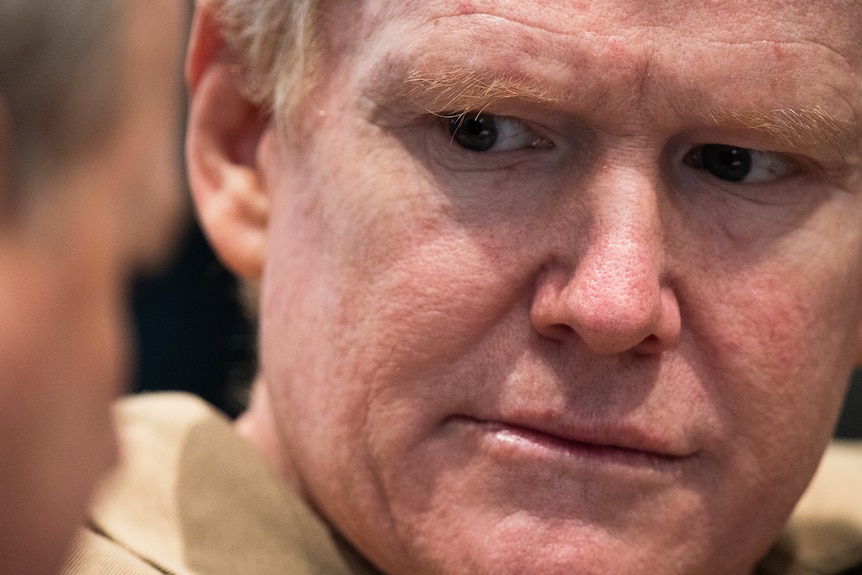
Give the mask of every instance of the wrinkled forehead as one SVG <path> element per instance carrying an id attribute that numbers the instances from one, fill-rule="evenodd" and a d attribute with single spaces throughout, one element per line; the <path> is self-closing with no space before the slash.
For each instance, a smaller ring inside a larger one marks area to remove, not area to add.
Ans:
<path id="1" fill-rule="evenodd" d="M 418 27 L 430 25 L 443 29 L 466 17 L 472 17 L 480 33 L 483 23 L 491 25 L 495 20 L 517 23 L 524 27 L 560 35 L 631 36 L 634 32 L 646 47 L 673 39 L 678 41 L 693 40 L 729 44 L 762 43 L 765 50 L 769 44 L 804 44 L 819 45 L 838 54 L 856 68 L 862 67 L 862 0 L 731 0 L 696 2 L 684 0 L 436 0 L 370 0 L 363 2 L 342 2 L 333 8 L 335 12 L 346 11 L 334 19 L 336 24 L 330 33 L 337 36 L 362 40 L 399 37 L 407 41 Z M 352 26 L 342 26 L 345 21 L 351 22 Z"/>
<path id="2" fill-rule="evenodd" d="M 481 87 L 501 80 L 519 79 L 513 87 L 532 99 L 580 101 L 595 97 L 597 105 L 610 102 L 634 112 L 698 101 L 704 108 L 731 106 L 742 88 L 746 88 L 747 108 L 826 109 L 838 122 L 859 124 L 862 117 L 862 0 L 733 0 L 694 2 L 678 0 L 611 0 L 587 1 L 537 0 L 370 0 L 363 3 L 340 3 L 334 23 L 349 21 L 355 26 L 335 25 L 331 31 L 335 53 L 350 61 L 346 69 L 349 76 L 370 78 L 372 83 L 396 85 L 417 76 L 426 77 L 448 97 L 445 84 L 452 76 Z M 619 93 L 601 93 L 610 86 L 637 86 L 639 101 L 625 100 Z"/>
<path id="3" fill-rule="evenodd" d="M 850 50 L 860 51 L 862 24 L 862 0 L 731 0 L 696 2 L 684 0 L 438 0 L 431 2 L 420 0 L 371 0 L 353 5 L 377 25 L 387 21 L 432 20 L 474 14 L 482 14 L 508 19 L 550 30 L 573 31 L 577 26 L 586 31 L 611 24 L 623 27 L 650 27 L 683 30 L 714 40 L 723 39 L 730 42 L 754 41 L 777 32 L 789 39 L 810 40 L 828 43 L 834 41 Z"/>

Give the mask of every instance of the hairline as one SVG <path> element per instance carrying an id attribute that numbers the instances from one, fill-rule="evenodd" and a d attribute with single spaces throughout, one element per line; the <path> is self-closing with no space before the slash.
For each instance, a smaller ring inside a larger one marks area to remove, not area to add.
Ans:
<path id="1" fill-rule="evenodd" d="M 242 75 L 242 84 L 249 99 L 260 107 L 262 116 L 273 118 L 280 127 L 284 128 L 293 123 L 296 113 L 315 78 L 322 42 L 322 0 L 202 0 L 213 6 L 227 46 L 238 65 L 238 73 Z"/>

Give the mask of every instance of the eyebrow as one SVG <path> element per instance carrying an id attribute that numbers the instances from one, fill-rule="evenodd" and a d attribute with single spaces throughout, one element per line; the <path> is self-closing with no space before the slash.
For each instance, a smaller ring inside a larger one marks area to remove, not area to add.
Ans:
<path id="1" fill-rule="evenodd" d="M 709 120 L 717 126 L 728 126 L 757 131 L 765 134 L 779 145 L 792 149 L 817 149 L 839 153 L 843 159 L 850 161 L 858 161 L 861 136 L 859 125 L 837 118 L 819 105 L 806 108 L 753 109 L 744 111 L 730 110 L 709 114 Z"/>
<path id="2" fill-rule="evenodd" d="M 468 111 L 480 111 L 492 104 L 507 100 L 543 105 L 559 105 L 570 97 L 567 93 L 554 90 L 547 86 L 526 78 L 518 78 L 514 76 L 503 76 L 491 73 L 485 74 L 479 71 L 460 67 L 450 67 L 430 74 L 414 70 L 403 76 L 405 78 L 392 96 L 422 102 L 430 113 L 439 114 Z"/>
<path id="3" fill-rule="evenodd" d="M 423 106 L 431 114 L 445 116 L 467 112 L 482 112 L 489 106 L 507 100 L 521 103 L 560 108 L 576 99 L 571 90 L 561 90 L 527 77 L 520 77 L 458 66 L 430 70 L 408 69 L 395 66 L 387 69 L 385 75 L 389 80 L 400 79 L 390 84 L 386 94 L 388 99 L 413 101 Z M 823 153 L 839 155 L 846 163 L 859 163 L 862 152 L 862 125 L 856 122 L 840 119 L 818 104 L 812 107 L 797 107 L 737 109 L 731 108 L 705 113 L 700 120 L 717 127 L 748 130 L 763 134 L 777 145 L 792 150 L 817 150 Z M 379 87 L 387 82 L 375 82 Z"/>

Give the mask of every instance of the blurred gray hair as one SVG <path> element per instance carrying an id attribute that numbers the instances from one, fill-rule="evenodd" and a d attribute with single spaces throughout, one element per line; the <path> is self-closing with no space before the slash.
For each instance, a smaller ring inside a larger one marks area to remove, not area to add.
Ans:
<path id="1" fill-rule="evenodd" d="M 121 50 L 119 28 L 120 6 L 118 0 L 0 0 L 0 112 L 7 134 L 0 130 L 0 138 L 5 138 L 11 161 L 13 188 L 26 188 L 30 179 L 35 173 L 49 171 L 73 160 L 80 153 L 88 151 L 105 133 L 116 119 L 117 111 L 118 76 Z"/>

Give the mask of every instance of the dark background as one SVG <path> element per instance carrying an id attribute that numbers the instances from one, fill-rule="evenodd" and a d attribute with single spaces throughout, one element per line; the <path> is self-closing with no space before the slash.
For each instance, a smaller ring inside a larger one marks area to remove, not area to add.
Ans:
<path id="1" fill-rule="evenodd" d="M 134 287 L 134 314 L 137 333 L 137 364 L 133 391 L 182 390 L 197 394 L 232 417 L 238 415 L 245 401 L 244 392 L 254 375 L 255 342 L 254 329 L 237 302 L 237 280 L 217 261 L 199 228 L 192 223 L 185 234 L 181 247 L 170 266 L 161 274 L 139 280 Z"/>
<path id="2" fill-rule="evenodd" d="M 245 400 L 244 392 L 254 373 L 254 328 L 244 315 L 236 298 L 237 281 L 217 262 L 197 225 L 190 223 L 181 248 L 173 262 L 164 273 L 138 282 L 135 288 L 135 312 L 138 334 L 138 365 L 135 390 L 187 390 L 202 397 L 231 416 L 237 416 Z M 862 438 L 862 372 L 858 371 L 853 378 L 845 409 L 836 433 L 840 437 Z"/>
<path id="3" fill-rule="evenodd" d="M 836 433 L 837 437 L 858 438 L 862 438 L 862 372 L 857 371 L 854 375 L 843 414 Z"/>

